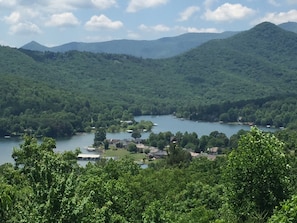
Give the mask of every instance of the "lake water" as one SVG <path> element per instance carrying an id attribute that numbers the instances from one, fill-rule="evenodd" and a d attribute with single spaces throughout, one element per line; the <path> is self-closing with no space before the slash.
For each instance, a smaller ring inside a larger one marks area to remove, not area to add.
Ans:
<path id="1" fill-rule="evenodd" d="M 143 116 L 135 117 L 135 121 L 150 120 L 157 125 L 153 127 L 152 132 L 156 133 L 169 131 L 174 134 L 177 132 L 181 132 L 183 133 L 187 131 L 189 133 L 196 132 L 200 138 L 203 135 L 209 135 L 212 131 L 216 131 L 225 133 L 228 138 L 242 129 L 247 130 L 251 127 L 244 125 L 238 125 L 224 124 L 208 122 L 197 122 L 186 120 L 178 119 L 170 115 L 164 116 Z M 88 151 L 85 148 L 93 144 L 94 134 L 88 133 L 84 133 L 67 138 L 61 138 L 56 140 L 56 151 L 76 150 L 76 148 L 80 148 L 83 153 Z M 0 139 L 0 165 L 9 162 L 13 162 L 11 155 L 14 147 L 19 147 L 23 140 L 12 138 L 8 139 Z M 120 133 L 107 133 L 107 139 L 131 139 L 131 133 L 124 132 Z M 150 133 L 148 132 L 146 133 L 142 133 L 142 139 L 147 139 Z M 262 130 L 267 131 L 271 131 L 274 129 L 261 128 Z"/>

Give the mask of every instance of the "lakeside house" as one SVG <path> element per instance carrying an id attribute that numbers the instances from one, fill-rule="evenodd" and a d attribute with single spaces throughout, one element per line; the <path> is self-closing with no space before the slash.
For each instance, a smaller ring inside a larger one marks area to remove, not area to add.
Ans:
<path id="1" fill-rule="evenodd" d="M 219 147 L 211 147 L 213 148 L 209 148 L 208 147 L 207 152 L 212 155 L 217 155 L 219 151 Z"/>
<path id="2" fill-rule="evenodd" d="M 159 159 L 167 157 L 168 155 L 167 151 L 162 150 L 159 150 L 155 151 L 151 151 L 148 155 L 149 158 L 151 159 L 155 158 L 153 159 Z"/>

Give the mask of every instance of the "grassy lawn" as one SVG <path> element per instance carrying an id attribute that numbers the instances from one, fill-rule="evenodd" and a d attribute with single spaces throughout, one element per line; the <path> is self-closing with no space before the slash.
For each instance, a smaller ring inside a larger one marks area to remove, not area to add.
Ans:
<path id="1" fill-rule="evenodd" d="M 121 159 L 127 156 L 132 157 L 133 160 L 138 161 L 142 161 L 142 159 L 146 157 L 145 154 L 146 153 L 131 153 L 129 152 L 125 149 L 108 149 L 110 150 L 105 150 L 105 151 L 102 156 L 103 157 L 115 157 L 119 159 Z"/>

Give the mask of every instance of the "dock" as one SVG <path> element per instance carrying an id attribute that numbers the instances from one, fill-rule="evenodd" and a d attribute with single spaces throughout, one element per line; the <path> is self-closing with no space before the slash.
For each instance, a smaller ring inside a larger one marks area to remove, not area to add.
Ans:
<path id="1" fill-rule="evenodd" d="M 80 153 L 82 154 L 78 154 L 77 158 L 79 159 L 77 160 L 91 161 L 95 161 L 100 159 L 100 155 L 98 154 L 84 154 Z"/>

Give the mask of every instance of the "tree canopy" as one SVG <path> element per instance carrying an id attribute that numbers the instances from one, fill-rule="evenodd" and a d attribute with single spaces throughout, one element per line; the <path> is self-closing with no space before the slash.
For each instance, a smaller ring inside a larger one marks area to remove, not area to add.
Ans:
<path id="1" fill-rule="evenodd" d="M 288 166 L 288 162 L 284 153 L 284 144 L 273 135 L 261 132 L 258 128 L 252 128 L 250 132 L 242 136 L 238 144 L 238 148 L 234 149 L 229 155 L 225 172 L 226 182 L 226 190 L 229 206 L 239 220 L 244 222 L 256 216 L 263 216 L 265 219 L 272 215 L 274 209 L 282 201 L 288 197 L 288 185 L 289 187 L 288 176 L 289 171 Z"/>

